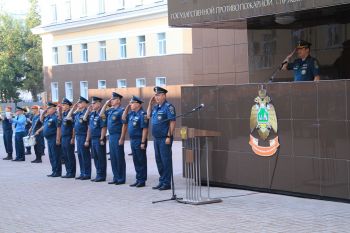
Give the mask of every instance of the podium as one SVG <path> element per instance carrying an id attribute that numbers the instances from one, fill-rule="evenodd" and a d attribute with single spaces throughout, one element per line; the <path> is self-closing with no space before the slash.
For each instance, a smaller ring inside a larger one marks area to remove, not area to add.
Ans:
<path id="1" fill-rule="evenodd" d="M 184 164 L 184 171 L 186 183 L 186 197 L 178 201 L 182 203 L 196 205 L 208 204 L 221 202 L 223 200 L 216 198 L 211 198 L 210 195 L 209 165 L 209 138 L 213 137 L 217 137 L 221 135 L 220 132 L 190 128 L 183 127 L 183 128 L 175 130 L 175 137 L 181 137 L 183 142 Z M 202 161 L 201 144 L 202 138 L 204 138 L 205 143 L 206 167 L 207 191 L 206 195 L 202 192 L 201 175 L 201 159 Z"/>

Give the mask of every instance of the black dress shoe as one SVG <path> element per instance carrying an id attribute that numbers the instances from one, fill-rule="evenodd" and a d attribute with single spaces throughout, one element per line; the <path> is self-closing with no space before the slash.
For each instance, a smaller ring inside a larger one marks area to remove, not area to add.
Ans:
<path id="1" fill-rule="evenodd" d="M 130 184 L 130 187 L 136 187 L 138 184 L 138 182 L 134 182 L 136 183 Z"/>
<path id="2" fill-rule="evenodd" d="M 69 178 L 69 176 L 67 175 L 63 175 L 65 176 L 61 176 L 61 178 Z"/>
<path id="3" fill-rule="evenodd" d="M 4 158 L 2 159 L 4 160 L 12 160 L 13 158 L 8 156 Z"/>
<path id="4" fill-rule="evenodd" d="M 116 182 L 115 185 L 121 185 L 125 184 L 125 182 Z"/>
<path id="5" fill-rule="evenodd" d="M 53 174 L 52 177 L 61 177 L 61 174 Z"/>
<path id="6" fill-rule="evenodd" d="M 171 189 L 171 186 L 168 186 L 164 185 L 159 188 L 160 191 L 169 190 Z"/>
<path id="7" fill-rule="evenodd" d="M 75 175 L 73 175 L 67 174 L 65 178 L 75 178 Z"/>
<path id="8" fill-rule="evenodd" d="M 145 182 L 141 183 L 139 183 L 135 186 L 138 188 L 143 187 L 145 187 Z"/>
<path id="9" fill-rule="evenodd" d="M 90 177 L 83 177 L 79 180 L 90 180 L 92 178 Z"/>
<path id="10" fill-rule="evenodd" d="M 79 176 L 74 179 L 79 180 L 83 178 L 82 176 Z"/>
<path id="11" fill-rule="evenodd" d="M 18 162 L 25 161 L 25 159 L 13 159 L 15 160 L 11 160 L 14 161 Z"/>
<path id="12" fill-rule="evenodd" d="M 54 174 L 51 174 L 47 175 L 47 177 L 52 177 L 53 175 Z"/>
<path id="13" fill-rule="evenodd" d="M 94 180 L 96 181 L 94 182 L 103 182 L 107 180 L 104 178 L 99 178 Z"/>
<path id="14" fill-rule="evenodd" d="M 95 182 L 97 180 L 95 179 L 91 179 L 91 182 Z"/>
<path id="15" fill-rule="evenodd" d="M 163 186 L 161 184 L 158 184 L 158 185 L 151 188 L 155 190 L 160 188 L 161 187 Z"/>
<path id="16" fill-rule="evenodd" d="M 26 153 L 25 151 L 25 155 L 31 155 L 31 152 L 27 151 Z"/>
<path id="17" fill-rule="evenodd" d="M 116 184 L 118 182 L 112 181 L 110 182 L 107 183 L 109 184 Z"/>
<path id="18" fill-rule="evenodd" d="M 43 161 L 41 160 L 36 159 L 32 161 L 30 162 L 32 163 L 41 163 Z"/>

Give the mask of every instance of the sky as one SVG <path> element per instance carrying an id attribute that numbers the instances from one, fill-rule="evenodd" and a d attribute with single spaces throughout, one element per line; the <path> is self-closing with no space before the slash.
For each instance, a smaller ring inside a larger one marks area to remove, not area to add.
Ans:
<path id="1" fill-rule="evenodd" d="M 27 0 L 0 0 L 0 11 L 8 13 L 14 16 L 23 17 L 27 12 L 29 8 L 29 1 Z"/>

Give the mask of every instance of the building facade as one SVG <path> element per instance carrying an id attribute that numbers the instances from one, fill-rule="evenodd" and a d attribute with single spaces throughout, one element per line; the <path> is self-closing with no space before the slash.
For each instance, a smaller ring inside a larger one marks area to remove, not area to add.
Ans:
<path id="1" fill-rule="evenodd" d="M 192 51 L 192 29 L 169 28 L 168 24 L 167 1 L 163 0 L 122 0 L 118 1 L 106 0 L 69 0 L 65 1 L 51 0 L 41 2 L 42 23 L 39 27 L 33 28 L 33 33 L 41 35 L 43 44 L 44 84 L 49 100 L 56 101 L 64 97 L 74 100 L 80 95 L 88 97 L 89 89 L 140 87 L 159 85 L 168 85 L 189 84 L 193 83 L 189 75 L 190 63 Z"/>

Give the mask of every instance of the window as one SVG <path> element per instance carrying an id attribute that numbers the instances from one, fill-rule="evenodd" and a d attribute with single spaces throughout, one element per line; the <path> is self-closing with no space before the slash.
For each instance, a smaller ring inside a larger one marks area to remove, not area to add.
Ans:
<path id="1" fill-rule="evenodd" d="M 121 79 L 117 80 L 117 87 L 120 88 L 126 88 L 127 87 L 126 80 L 124 79 Z"/>
<path id="2" fill-rule="evenodd" d="M 158 53 L 159 55 L 163 55 L 166 54 L 166 37 L 165 33 L 158 33 Z"/>
<path id="3" fill-rule="evenodd" d="M 99 48 L 100 46 L 99 51 L 100 61 L 105 61 L 106 59 L 106 42 L 104 41 L 100 41 L 99 44 Z"/>
<path id="4" fill-rule="evenodd" d="M 106 89 L 106 80 L 98 80 L 98 89 Z"/>
<path id="5" fill-rule="evenodd" d="M 81 8 L 82 6 L 81 11 L 81 17 L 86 17 L 87 15 L 87 0 L 81 0 Z"/>
<path id="6" fill-rule="evenodd" d="M 138 36 L 138 56 L 141 57 L 146 56 L 145 38 L 145 36 Z"/>
<path id="7" fill-rule="evenodd" d="M 58 63 L 58 48 L 57 47 L 53 47 L 52 50 L 52 57 L 53 61 L 52 59 L 53 65 L 57 65 Z"/>
<path id="8" fill-rule="evenodd" d="M 65 2 L 66 8 L 66 14 L 65 18 L 66 20 L 70 20 L 71 18 L 71 1 L 70 0 Z"/>
<path id="9" fill-rule="evenodd" d="M 146 85 L 146 79 L 144 78 L 137 78 L 136 81 L 136 87 L 140 87 L 138 88 L 142 87 L 145 87 Z"/>
<path id="10" fill-rule="evenodd" d="M 135 2 L 135 6 L 142 6 L 143 4 L 143 0 L 134 0 Z"/>
<path id="11" fill-rule="evenodd" d="M 56 82 L 52 82 L 51 85 L 51 98 L 52 102 L 58 102 L 58 97 L 59 99 L 58 92 L 58 83 Z"/>
<path id="12" fill-rule="evenodd" d="M 156 77 L 156 86 L 166 86 L 166 77 Z"/>
<path id="13" fill-rule="evenodd" d="M 125 7 L 125 0 L 117 0 L 117 8 L 118 10 L 126 8 Z"/>
<path id="14" fill-rule="evenodd" d="M 98 13 L 101 14 L 105 13 L 105 1 L 103 0 L 99 0 L 99 9 Z"/>
<path id="15" fill-rule="evenodd" d="M 88 82 L 86 81 L 80 81 L 80 95 L 85 98 L 88 99 Z"/>
<path id="16" fill-rule="evenodd" d="M 70 45 L 66 47 L 67 51 L 67 63 L 69 64 L 73 63 L 72 49 L 72 45 Z"/>
<path id="17" fill-rule="evenodd" d="M 73 86 L 71 81 L 69 82 L 65 82 L 65 95 L 68 100 L 73 101 Z"/>
<path id="18" fill-rule="evenodd" d="M 51 17 L 53 18 L 51 18 L 53 23 L 56 22 L 57 22 L 57 13 L 56 4 L 52 4 L 54 5 L 51 5 Z"/>
<path id="19" fill-rule="evenodd" d="M 81 47 L 81 58 L 82 62 L 88 62 L 88 47 L 86 43 L 84 44 L 82 44 Z"/>
<path id="20" fill-rule="evenodd" d="M 127 58 L 126 38 L 121 38 L 119 39 L 120 51 L 120 58 Z"/>

